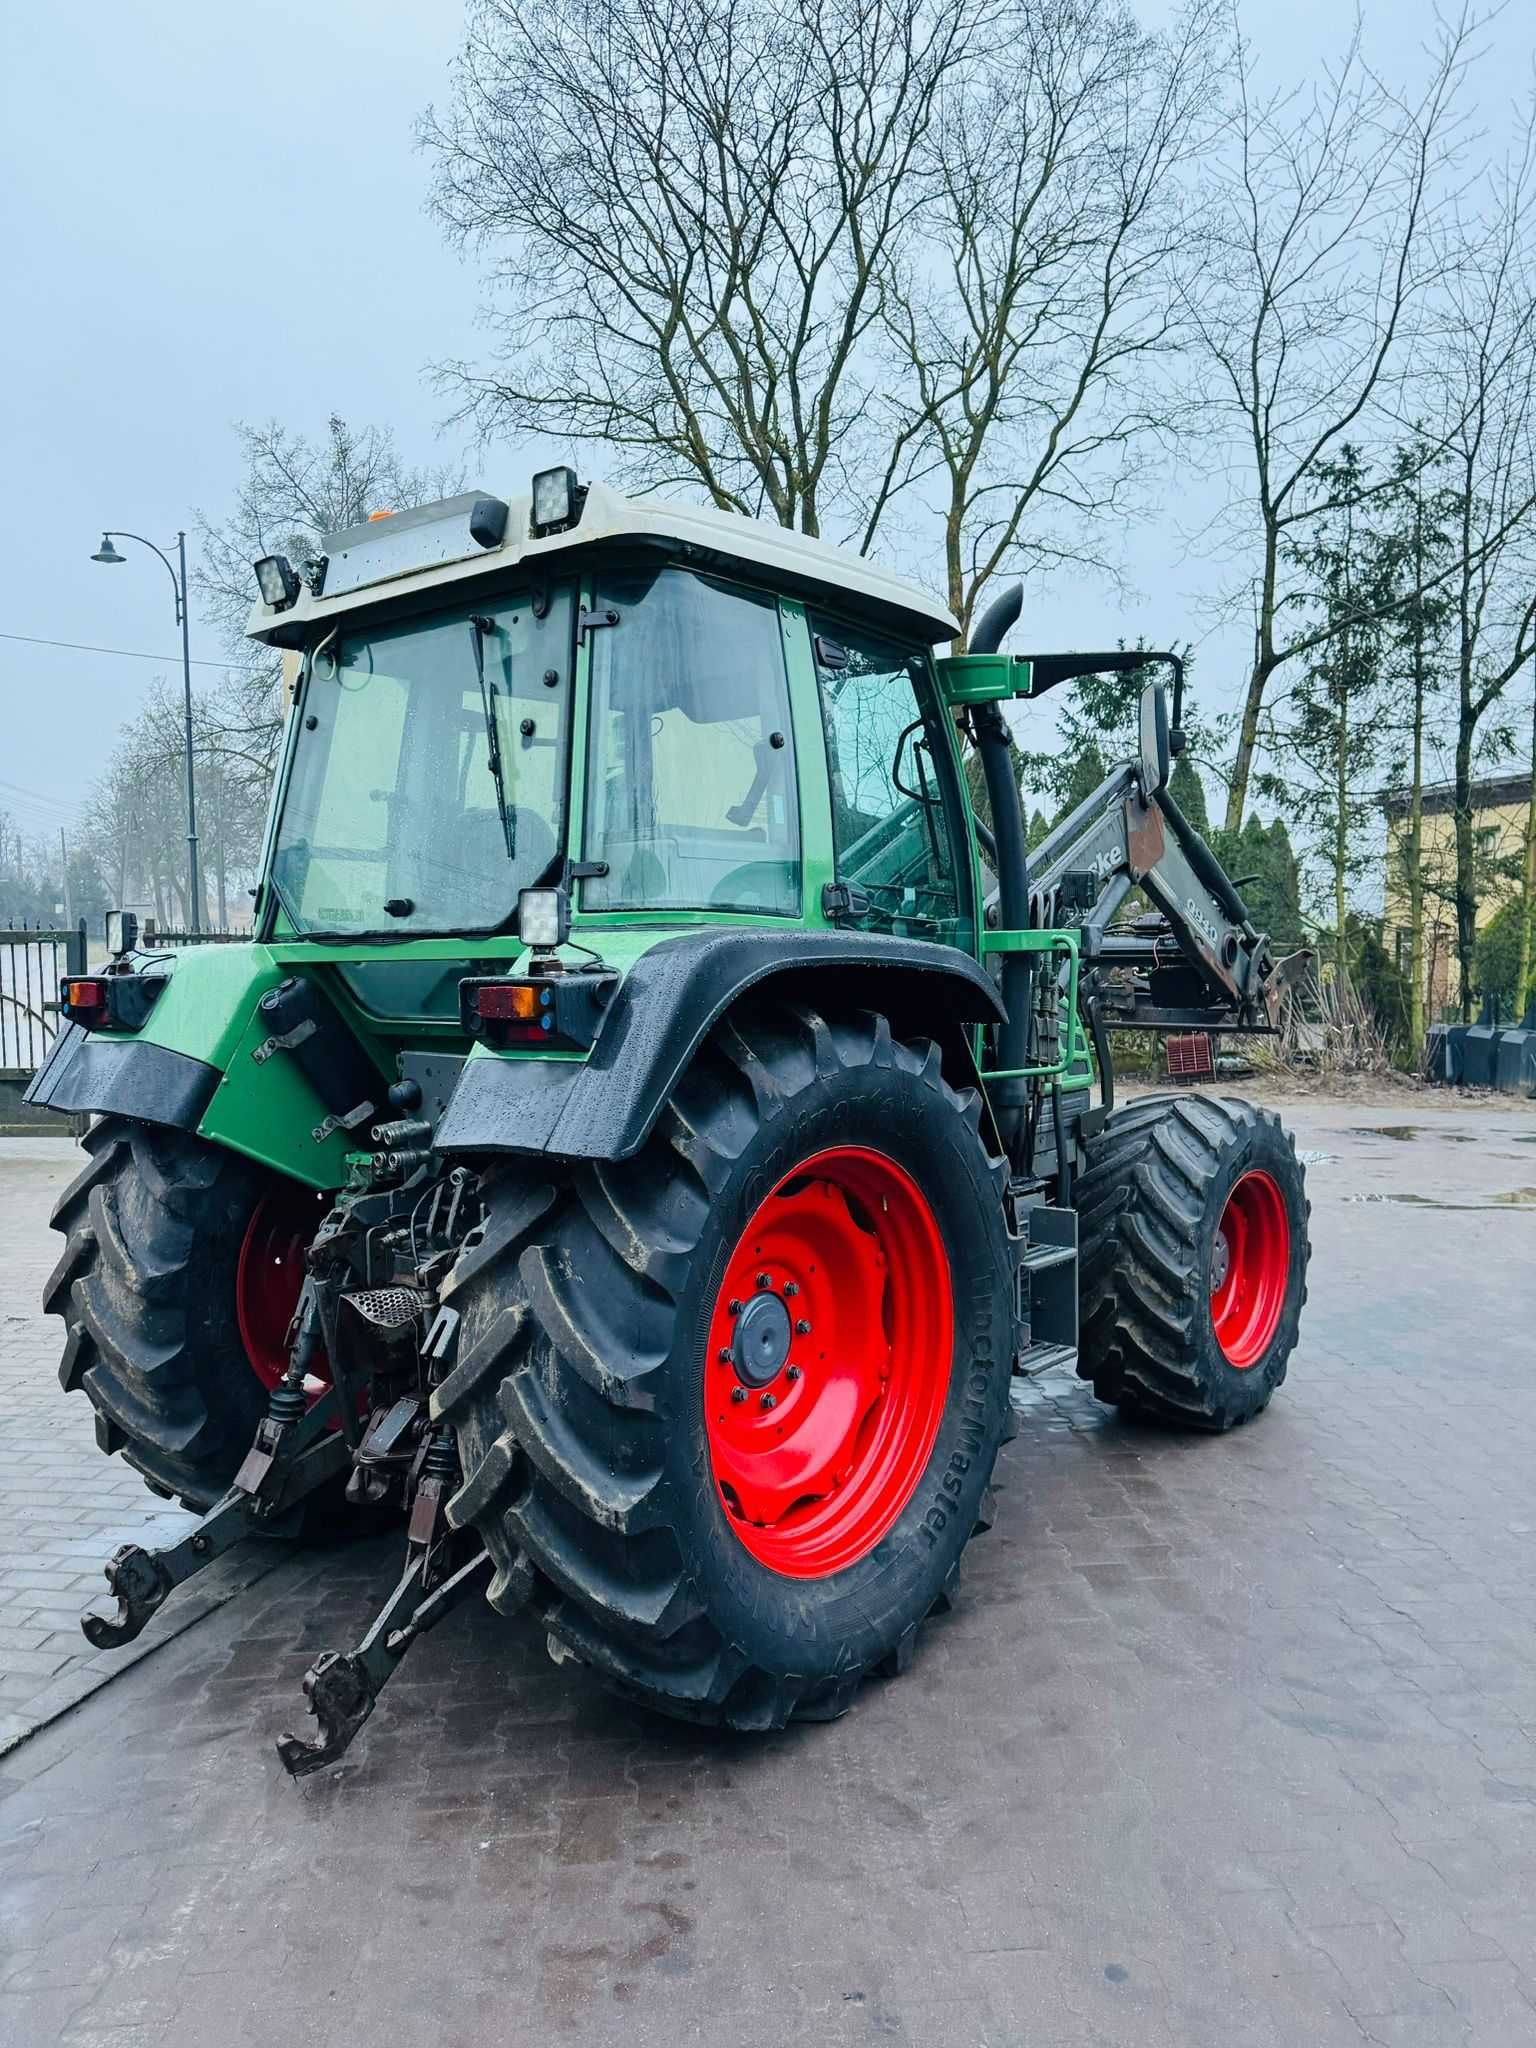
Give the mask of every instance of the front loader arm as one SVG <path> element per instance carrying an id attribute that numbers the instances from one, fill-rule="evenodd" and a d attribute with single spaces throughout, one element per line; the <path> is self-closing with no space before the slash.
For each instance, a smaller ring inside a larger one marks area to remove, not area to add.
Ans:
<path id="1" fill-rule="evenodd" d="M 1277 963 L 1267 934 L 1256 929 L 1247 906 L 1210 849 L 1165 789 L 1144 802 L 1138 768 L 1130 763 L 1118 768 L 1052 831 L 1033 856 L 1031 879 L 1032 920 L 1043 929 L 1078 923 L 1083 967 L 1121 970 L 1105 996 L 1106 1017 L 1120 1027 L 1276 1030 L 1283 992 L 1302 956 Z M 1110 921 L 1138 885 L 1162 915 L 1121 930 Z"/>
<path id="2" fill-rule="evenodd" d="M 1310 960 L 1304 951 L 1278 963 L 1232 881 L 1166 788 L 1183 698 L 1184 659 L 1173 651 L 1145 649 L 1059 654 L 1002 655 L 997 646 L 1018 616 L 1022 593 L 1017 586 L 993 604 L 973 635 L 969 652 L 939 661 L 940 686 L 982 755 L 995 819 L 989 842 L 1000 884 L 987 916 L 1000 931 L 1077 929 L 1079 956 L 1098 1019 L 1136 1028 L 1277 1031 L 1284 990 Z M 1065 682 L 1095 673 L 1132 673 L 1166 663 L 1174 678 L 1172 728 L 1160 684 L 1141 693 L 1140 759 L 1118 767 L 1027 856 L 1022 847 L 1022 802 L 1012 772 L 1000 702 L 1010 697 L 1037 698 Z M 1113 927 L 1112 918 L 1137 886 L 1157 908 L 1128 927 Z"/>

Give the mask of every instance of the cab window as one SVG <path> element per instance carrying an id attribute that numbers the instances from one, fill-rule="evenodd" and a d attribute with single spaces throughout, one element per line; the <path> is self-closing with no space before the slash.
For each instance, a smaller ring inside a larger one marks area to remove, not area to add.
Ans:
<path id="1" fill-rule="evenodd" d="M 607 870 L 584 884 L 583 909 L 709 909 L 794 915 L 799 911 L 801 886 L 798 803 L 783 640 L 776 602 L 751 591 L 682 569 L 604 574 L 597 594 L 597 611 L 617 613 L 616 623 L 594 630 L 591 662 L 591 714 L 585 858 Z"/>
<path id="2" fill-rule="evenodd" d="M 925 652 L 812 613 L 811 624 L 827 746 L 837 880 L 863 890 L 871 902 L 862 927 L 960 944 L 969 943 L 968 889 L 954 831 L 959 809 L 952 758 Z"/>

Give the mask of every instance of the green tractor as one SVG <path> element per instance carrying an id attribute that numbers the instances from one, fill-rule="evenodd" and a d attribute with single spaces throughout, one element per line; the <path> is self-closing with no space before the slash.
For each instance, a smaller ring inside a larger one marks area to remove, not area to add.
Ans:
<path id="1" fill-rule="evenodd" d="M 1218 1432 L 1259 1414 L 1284 1376 L 1305 1294 L 1308 1212 L 1299 1162 L 1277 1119 L 1238 1101 L 1188 1095 L 1114 1103 L 1110 1029 L 1273 1029 L 1288 971 L 1167 789 L 1183 675 L 1173 654 L 1005 655 L 1020 593 L 994 604 L 962 656 L 935 656 L 957 622 L 918 588 L 830 545 L 725 513 L 621 496 L 557 468 L 513 504 L 476 492 L 329 535 L 319 560 L 262 559 L 251 636 L 286 655 L 296 681 L 248 941 L 157 955 L 118 917 L 107 969 L 65 983 L 63 1029 L 30 1099 L 91 1118 L 87 1165 L 53 1215 L 67 1244 L 45 1300 L 65 1325 L 61 1380 L 93 1403 L 99 1443 L 202 1517 L 172 1549 L 122 1548 L 106 1567 L 116 1609 L 82 1618 L 96 1645 L 129 1641 L 178 1584 L 248 1533 L 300 1535 L 308 1509 L 399 1514 L 406 1534 L 401 1580 L 357 1649 L 320 1656 L 304 1683 L 319 1736 L 279 1745 L 294 1773 L 340 1755 L 409 1645 L 469 1590 L 544 1629 L 552 1655 L 661 1711 L 747 1730 L 843 1713 L 866 1677 L 905 1668 L 924 1618 L 953 1597 L 966 1543 L 989 1525 L 1013 1379 L 1072 1362 L 1100 1399 L 1146 1418 Z M 1167 666 L 1142 697 L 1139 751 L 1029 854 L 1002 708 L 1085 672 Z M 990 828 L 967 799 L 970 762 L 985 776 Z"/>

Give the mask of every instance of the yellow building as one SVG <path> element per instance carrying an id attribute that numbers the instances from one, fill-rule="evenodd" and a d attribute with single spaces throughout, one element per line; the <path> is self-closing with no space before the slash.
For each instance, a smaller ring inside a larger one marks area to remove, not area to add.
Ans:
<path id="1" fill-rule="evenodd" d="M 1427 786 L 1423 793 L 1422 849 L 1425 892 L 1425 987 L 1427 1016 L 1434 1021 L 1454 999 L 1457 982 L 1455 943 L 1455 845 L 1454 784 Z M 1478 875 L 1477 921 L 1479 930 L 1520 890 L 1526 832 L 1532 798 L 1532 779 L 1529 771 L 1512 771 L 1474 779 L 1471 794 Z M 1408 798 L 1394 792 L 1381 799 L 1388 826 L 1384 896 L 1384 941 L 1403 973 L 1408 971 L 1410 948 L 1404 853 L 1408 830 Z"/>

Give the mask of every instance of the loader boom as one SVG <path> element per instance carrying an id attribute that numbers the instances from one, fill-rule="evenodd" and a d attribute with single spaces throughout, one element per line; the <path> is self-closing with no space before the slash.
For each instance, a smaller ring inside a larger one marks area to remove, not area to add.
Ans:
<path id="1" fill-rule="evenodd" d="M 1032 918 L 1042 928 L 1079 926 L 1082 966 L 1131 975 L 1131 984 L 1112 1005 L 1116 1025 L 1160 1029 L 1191 1027 L 1252 1031 L 1275 1030 L 1290 963 L 1276 963 L 1267 934 L 1258 931 L 1239 893 L 1165 787 L 1144 801 L 1136 765 L 1127 764 L 1117 769 L 1052 831 L 1035 853 L 1031 887 Z M 1116 929 L 1111 921 L 1138 885 L 1161 913 L 1161 926 Z M 1182 1005 L 1153 1003 L 1147 977 L 1173 972 L 1177 964 L 1189 985 L 1189 1000 Z"/>

